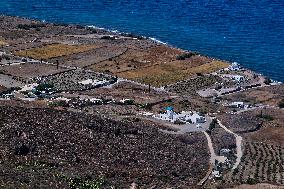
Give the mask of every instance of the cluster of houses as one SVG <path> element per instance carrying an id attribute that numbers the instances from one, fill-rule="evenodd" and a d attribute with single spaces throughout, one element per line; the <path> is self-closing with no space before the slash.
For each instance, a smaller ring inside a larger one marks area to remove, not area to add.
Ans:
<path id="1" fill-rule="evenodd" d="M 120 100 L 108 99 L 92 98 L 78 97 L 74 97 L 70 98 L 54 96 L 55 97 L 51 97 L 48 101 L 50 106 L 55 106 L 59 105 L 60 106 L 62 105 L 70 107 L 82 107 L 94 105 L 105 105 L 109 104 L 126 105 L 132 105 L 136 102 L 134 100 L 130 99 L 124 99 Z"/>
<path id="2" fill-rule="evenodd" d="M 245 77 L 240 75 L 234 75 L 230 78 L 233 80 L 239 83 L 244 82 L 245 81 Z"/>
<path id="3" fill-rule="evenodd" d="M 244 82 L 246 80 L 244 76 L 240 75 L 235 74 L 237 75 L 225 74 L 223 74 L 222 77 L 227 78 L 234 81 L 238 83 Z"/>
<path id="4" fill-rule="evenodd" d="M 174 123 L 179 122 L 191 124 L 205 123 L 206 122 L 206 118 L 202 115 L 198 114 L 200 113 L 189 111 L 183 111 L 180 113 L 175 113 L 173 107 L 167 107 L 165 113 L 161 113 L 156 115 L 153 115 L 153 118 L 159 119 L 164 121 L 168 121 Z"/>
<path id="5" fill-rule="evenodd" d="M 48 98 L 54 93 L 53 88 L 53 86 L 49 84 L 43 84 L 31 83 L 33 84 L 28 84 L 20 88 L 21 87 L 12 88 L 3 94 L 1 94 L 1 98 L 9 99 L 14 98 L 19 98 L 23 100 L 30 100 L 30 101 L 34 100 L 38 98 Z"/>
<path id="6" fill-rule="evenodd" d="M 224 69 L 226 71 L 238 71 L 242 69 L 242 67 L 240 66 L 241 65 L 236 62 L 233 62 L 229 67 Z"/>
<path id="7" fill-rule="evenodd" d="M 244 82 L 245 81 L 245 77 L 241 75 L 237 75 L 238 74 L 234 75 L 224 75 L 224 77 L 228 77 L 230 79 L 240 83 L 240 82 Z M 237 62 L 233 62 L 229 67 L 224 69 L 224 71 L 240 71 L 242 68 Z"/>

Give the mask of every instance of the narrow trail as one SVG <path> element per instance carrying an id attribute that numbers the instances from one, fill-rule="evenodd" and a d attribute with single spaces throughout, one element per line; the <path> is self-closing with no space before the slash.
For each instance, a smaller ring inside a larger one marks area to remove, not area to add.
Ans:
<path id="1" fill-rule="evenodd" d="M 211 155 L 210 157 L 210 161 L 212 165 L 214 165 L 216 160 L 219 162 L 225 163 L 225 162 L 227 158 L 224 156 L 220 156 L 216 155 L 213 145 L 212 140 L 209 134 L 205 131 L 202 132 L 205 134 L 205 135 L 207 139 L 209 150 Z"/>
<path id="2" fill-rule="evenodd" d="M 214 149 L 211 137 L 210 136 L 206 131 L 203 131 L 203 134 L 206 136 L 208 144 L 210 155 L 210 163 L 209 168 L 205 176 L 202 180 L 199 181 L 198 185 L 201 186 L 205 183 L 210 176 L 213 170 L 216 160 L 219 162 L 226 163 L 224 162 L 228 159 L 224 156 L 217 156 L 214 150 Z"/>
<path id="3" fill-rule="evenodd" d="M 210 166 L 205 177 L 197 184 L 200 186 L 202 186 L 207 180 L 211 174 L 216 160 L 223 163 L 228 159 L 224 156 L 219 156 L 215 153 L 211 137 L 210 136 L 206 131 L 203 131 L 203 132 L 207 139 L 210 155 Z M 241 161 L 243 154 L 241 146 L 242 146 L 242 137 L 233 132 L 223 125 L 220 121 L 221 120 L 217 120 L 220 127 L 224 129 L 225 131 L 234 135 L 236 139 L 237 152 L 236 157 L 237 155 L 237 159 L 232 169 L 234 169 L 233 170 L 237 168 Z"/>
<path id="4" fill-rule="evenodd" d="M 236 145 L 237 155 L 236 153 L 237 158 L 235 163 L 232 169 L 236 169 L 240 163 L 241 161 L 242 155 L 243 157 L 242 144 L 242 137 L 233 132 L 223 125 L 220 120 L 217 120 L 219 125 L 226 131 L 229 133 L 230 133 L 234 135 L 236 139 Z"/>

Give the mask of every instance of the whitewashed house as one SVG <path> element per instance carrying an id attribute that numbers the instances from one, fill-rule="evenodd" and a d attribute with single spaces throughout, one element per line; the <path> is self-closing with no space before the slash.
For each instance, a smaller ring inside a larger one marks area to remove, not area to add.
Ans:
<path id="1" fill-rule="evenodd" d="M 244 108 L 244 102 L 232 102 L 231 105 L 232 107 L 237 108 Z"/>
<path id="2" fill-rule="evenodd" d="M 236 75 L 232 76 L 232 79 L 238 82 L 242 82 L 245 81 L 245 77 L 240 75 Z"/>
<path id="3" fill-rule="evenodd" d="M 234 62 L 230 65 L 229 70 L 234 71 L 238 71 L 242 68 L 241 67 L 237 62 Z"/>
<path id="4" fill-rule="evenodd" d="M 247 109 L 252 107 L 251 104 L 246 103 L 242 102 L 232 102 L 230 105 L 231 107 L 236 108 Z"/>
<path id="5" fill-rule="evenodd" d="M 177 121 L 180 121 L 186 123 L 190 123 L 194 124 L 199 123 L 205 123 L 206 121 L 205 117 L 200 115 L 199 114 L 195 112 L 196 113 L 189 111 L 191 112 L 187 112 L 183 111 L 182 112 L 178 114 L 174 112 L 172 107 L 167 107 L 166 109 L 166 113 L 161 113 L 157 115 L 152 116 L 157 119 L 160 119 L 165 121 L 169 121 L 173 123 Z"/>
<path id="6" fill-rule="evenodd" d="M 205 123 L 206 121 L 205 117 L 200 115 L 201 114 L 196 113 L 192 113 L 189 117 L 189 118 L 191 121 L 191 122 L 195 124 L 196 123 Z"/>
<path id="7" fill-rule="evenodd" d="M 161 113 L 157 115 L 155 115 L 152 117 L 159 119 L 167 121 L 174 122 L 177 120 L 177 114 L 174 112 L 172 107 L 167 107 L 166 109 L 166 113 Z"/>

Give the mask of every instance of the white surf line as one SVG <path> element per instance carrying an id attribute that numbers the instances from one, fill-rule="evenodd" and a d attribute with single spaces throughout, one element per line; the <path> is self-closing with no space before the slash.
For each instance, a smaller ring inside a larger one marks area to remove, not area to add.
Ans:
<path id="1" fill-rule="evenodd" d="M 237 168 L 241 161 L 242 155 L 243 157 L 242 144 L 242 137 L 233 132 L 223 125 L 220 120 L 217 120 L 219 125 L 226 131 L 234 135 L 236 139 L 237 153 L 236 155 L 237 157 L 236 161 L 232 169 L 233 169 L 233 170 Z"/>

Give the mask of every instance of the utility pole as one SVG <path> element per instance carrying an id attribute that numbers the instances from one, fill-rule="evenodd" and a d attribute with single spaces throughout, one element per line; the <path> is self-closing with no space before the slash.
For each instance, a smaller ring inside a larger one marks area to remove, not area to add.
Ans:
<path id="1" fill-rule="evenodd" d="M 148 87 L 148 91 L 150 94 L 151 90 L 151 85 L 149 83 Z"/>
<path id="2" fill-rule="evenodd" d="M 56 62 L 57 69 L 59 69 L 59 61 L 57 59 Z"/>

